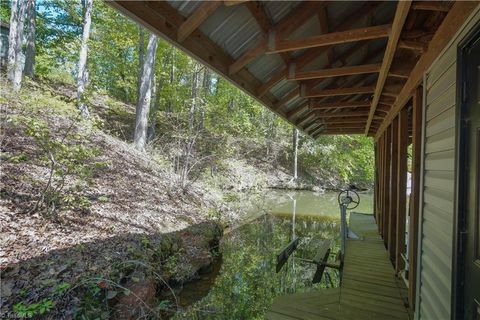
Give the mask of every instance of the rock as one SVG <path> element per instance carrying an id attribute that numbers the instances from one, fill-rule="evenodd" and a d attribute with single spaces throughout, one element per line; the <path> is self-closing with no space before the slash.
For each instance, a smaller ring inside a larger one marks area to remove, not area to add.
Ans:
<path id="1" fill-rule="evenodd" d="M 135 278 L 135 281 L 131 280 L 124 286 L 127 290 L 117 295 L 118 301 L 115 305 L 114 308 L 115 319 L 124 320 L 137 319 L 151 313 L 155 300 L 155 296 L 156 290 L 154 281 L 146 279 L 144 275 L 135 274 L 131 279 Z"/>

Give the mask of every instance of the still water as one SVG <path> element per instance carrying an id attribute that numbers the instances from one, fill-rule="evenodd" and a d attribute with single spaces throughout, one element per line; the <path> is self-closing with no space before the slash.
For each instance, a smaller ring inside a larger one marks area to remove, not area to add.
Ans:
<path id="1" fill-rule="evenodd" d="M 174 319 L 262 319 L 275 297 L 280 295 L 298 292 L 304 292 L 321 288 L 338 286 L 338 273 L 327 268 L 321 283 L 312 284 L 313 276 L 316 270 L 316 266 L 305 261 L 313 258 L 319 248 L 319 242 L 323 239 L 331 239 L 335 242 L 332 247 L 331 260 L 339 248 L 339 210 L 337 200 L 337 193 L 320 194 L 307 191 L 272 191 L 267 194 L 261 205 L 247 215 L 259 217 L 225 235 L 221 242 L 218 262 L 214 267 L 213 272 L 199 280 L 185 285 L 177 296 L 182 310 L 174 315 Z M 276 273 L 276 255 L 295 237 L 300 237 L 300 244 L 279 273 Z M 372 194 L 361 194 L 360 206 L 354 211 L 367 213 L 372 212 Z"/>

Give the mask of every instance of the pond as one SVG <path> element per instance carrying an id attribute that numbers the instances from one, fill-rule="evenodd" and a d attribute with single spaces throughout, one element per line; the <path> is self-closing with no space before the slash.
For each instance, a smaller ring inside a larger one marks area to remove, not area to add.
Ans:
<path id="1" fill-rule="evenodd" d="M 331 258 L 332 260 L 339 247 L 339 210 L 337 200 L 337 193 L 320 194 L 307 191 L 273 191 L 266 195 L 261 212 L 266 212 L 250 222 L 226 234 L 221 241 L 218 262 L 211 273 L 198 280 L 185 285 L 178 295 L 181 311 L 174 315 L 174 319 L 262 319 L 275 297 L 280 295 L 298 292 L 304 292 L 321 288 L 338 286 L 338 271 L 327 268 L 322 281 L 317 284 L 311 284 L 317 266 L 305 261 L 314 257 L 322 239 L 333 239 Z M 276 274 L 276 256 L 294 237 L 300 237 L 300 244 L 280 271 Z M 372 194 L 361 194 L 361 205 L 354 211 L 367 213 L 372 211 Z"/>

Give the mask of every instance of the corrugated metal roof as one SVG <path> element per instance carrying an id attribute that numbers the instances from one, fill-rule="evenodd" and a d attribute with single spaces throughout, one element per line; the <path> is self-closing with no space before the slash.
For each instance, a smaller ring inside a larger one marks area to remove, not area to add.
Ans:
<path id="1" fill-rule="evenodd" d="M 262 33 L 256 21 L 245 6 L 235 6 L 230 7 L 220 6 L 206 21 L 202 23 L 200 30 L 210 38 L 214 42 L 220 46 L 235 59 L 238 59 L 244 52 L 253 47 L 257 46 L 261 39 Z"/>
<path id="2" fill-rule="evenodd" d="M 295 81 L 287 80 L 285 79 L 280 82 L 271 89 L 270 92 L 279 100 L 281 99 L 289 93 L 296 87 L 297 87 L 297 82 Z"/>
<path id="3" fill-rule="evenodd" d="M 261 1 L 264 5 L 265 11 L 270 20 L 274 24 L 278 23 L 281 19 L 287 15 L 291 10 L 301 3 L 300 1 Z"/>
<path id="4" fill-rule="evenodd" d="M 268 54 L 264 54 L 259 57 L 251 62 L 246 67 L 257 79 L 263 82 L 268 81 L 271 76 L 277 72 L 281 71 L 284 67 L 284 62 L 278 54 L 266 55 Z"/>
<path id="5" fill-rule="evenodd" d="M 288 39 L 301 39 L 322 34 L 320 9 L 326 11 L 328 32 L 335 32 L 369 26 L 376 26 L 392 23 L 398 2 L 387 1 L 380 3 L 361 1 L 327 1 L 324 6 L 307 4 L 306 1 L 260 1 L 260 8 L 245 3 L 220 5 L 207 16 L 197 10 L 205 1 L 167 1 L 176 12 L 161 4 L 157 6 L 151 5 L 146 1 L 139 1 L 140 5 L 129 4 L 124 6 L 117 0 L 117 6 L 131 9 L 140 20 L 144 19 L 148 26 L 158 29 L 166 38 L 200 59 L 258 100 L 284 116 L 283 111 L 290 111 L 305 100 L 295 97 L 279 110 L 277 103 L 298 87 L 298 81 L 282 81 L 262 92 L 262 96 L 258 96 L 258 90 L 272 78 L 276 79 L 283 75 L 289 62 L 301 58 L 306 51 L 310 55 L 314 52 L 324 52 L 315 57 L 309 57 L 310 61 L 302 70 L 318 70 L 343 66 L 381 62 L 381 55 L 373 59 L 367 57 L 383 50 L 388 39 L 364 40 L 368 45 L 340 61 L 338 59 L 351 51 L 353 45 L 362 46 L 358 41 L 334 45 L 329 53 L 333 52 L 333 65 L 326 52 L 317 48 L 290 51 L 280 54 L 259 54 L 247 59 L 236 74 L 228 74 L 229 66 L 249 50 L 257 47 L 265 38 L 263 22 L 266 18 L 273 30 L 282 21 L 298 12 L 303 16 L 302 24 L 298 26 L 289 34 L 277 35 Z M 197 12 L 199 13 L 199 25 L 193 25 L 200 33 L 189 35 L 189 41 L 179 42 L 175 35 L 175 31 L 182 23 L 181 17 L 188 17 Z M 361 83 L 374 78 L 360 74 L 358 77 L 339 77 L 321 80 L 316 89 L 331 88 L 338 86 L 357 86 Z M 155 17 L 144 12 L 151 7 L 159 17 L 164 17 L 170 24 L 155 26 Z M 423 21 L 427 18 L 425 14 L 420 14 L 420 18 L 413 19 L 409 24 L 413 29 L 423 27 Z M 339 100 L 339 96 L 323 98 L 322 101 Z M 439 25 L 440 21 L 434 21 L 428 30 Z M 306 6 L 301 10 L 296 10 L 299 6 Z M 351 83 L 345 80 L 355 79 Z M 304 81 L 310 85 L 313 81 Z"/>
<path id="6" fill-rule="evenodd" d="M 200 6 L 202 2 L 200 1 L 177 1 L 173 0 L 175 1 L 168 1 L 169 4 L 176 9 L 185 17 L 189 16 L 192 12 Z"/>

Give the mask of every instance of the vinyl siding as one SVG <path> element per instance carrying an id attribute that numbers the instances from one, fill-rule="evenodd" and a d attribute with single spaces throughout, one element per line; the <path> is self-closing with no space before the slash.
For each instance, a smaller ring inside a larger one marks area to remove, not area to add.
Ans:
<path id="1" fill-rule="evenodd" d="M 457 45 L 479 18 L 479 14 L 477 10 L 456 37 L 432 65 L 426 74 L 424 80 L 424 108 L 423 157 L 423 167 L 420 228 L 419 284 L 417 293 L 418 299 L 416 318 L 429 320 L 450 319 L 451 315 L 453 222 L 455 199 L 455 164 L 456 146 L 455 148 L 457 86 L 456 82 L 457 64 Z"/>

